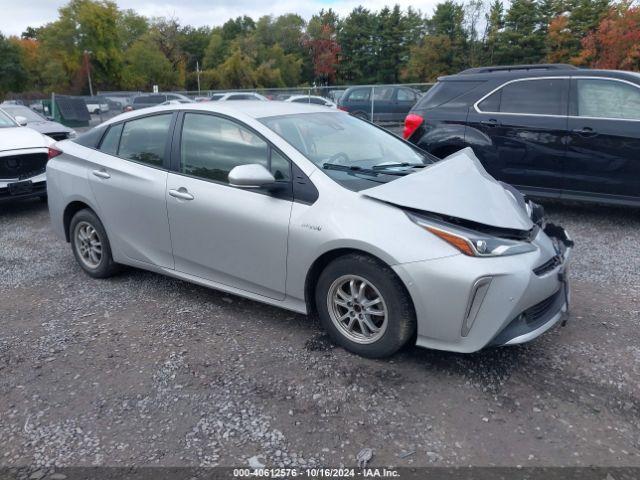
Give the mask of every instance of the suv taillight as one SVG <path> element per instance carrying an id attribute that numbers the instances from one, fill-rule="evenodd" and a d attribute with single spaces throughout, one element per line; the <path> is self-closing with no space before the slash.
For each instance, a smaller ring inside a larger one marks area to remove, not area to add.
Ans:
<path id="1" fill-rule="evenodd" d="M 408 114 L 405 120 L 405 126 L 403 132 L 403 138 L 406 139 L 410 138 L 417 128 L 422 124 L 424 120 L 422 116 L 415 114 Z"/>
<path id="2" fill-rule="evenodd" d="M 63 153 L 62 151 L 52 147 L 49 147 L 48 150 L 48 160 L 50 160 L 62 154 Z"/>

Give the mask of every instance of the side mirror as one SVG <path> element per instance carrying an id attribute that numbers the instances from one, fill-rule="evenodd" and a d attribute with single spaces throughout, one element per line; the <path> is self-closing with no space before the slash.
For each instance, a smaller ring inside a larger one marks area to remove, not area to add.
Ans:
<path id="1" fill-rule="evenodd" d="M 241 188 L 259 188 L 275 182 L 275 178 L 272 173 L 267 170 L 263 165 L 257 164 L 247 164 L 234 167 L 228 174 L 229 185 Z"/>
<path id="2" fill-rule="evenodd" d="M 26 126 L 28 122 L 27 118 L 26 118 L 22 116 L 17 116 L 16 115 L 15 120 L 20 126 Z"/>

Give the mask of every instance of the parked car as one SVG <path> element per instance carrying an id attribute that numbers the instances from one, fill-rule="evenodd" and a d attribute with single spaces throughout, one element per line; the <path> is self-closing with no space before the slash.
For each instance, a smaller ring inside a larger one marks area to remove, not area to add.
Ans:
<path id="1" fill-rule="evenodd" d="M 342 96 L 346 90 L 347 89 L 334 89 L 330 91 L 329 90 L 328 97 L 337 104 Z"/>
<path id="2" fill-rule="evenodd" d="M 419 97 L 420 92 L 410 87 L 394 86 L 375 86 L 371 87 L 349 87 L 340 98 L 338 102 L 338 108 L 348 112 L 356 117 L 377 122 L 402 122 Z M 373 118 L 372 115 L 372 106 L 373 108 Z"/>
<path id="3" fill-rule="evenodd" d="M 332 108 L 337 108 L 337 105 L 332 101 L 326 98 L 320 96 L 306 95 L 292 95 L 285 100 L 285 102 L 306 103 L 311 104 L 320 105 Z"/>
<path id="4" fill-rule="evenodd" d="M 197 103 L 193 100 L 189 99 L 172 99 L 164 102 L 159 105 L 177 105 L 182 104 Z"/>
<path id="5" fill-rule="evenodd" d="M 54 121 L 49 120 L 25 106 L 19 105 L 11 105 L 1 104 L 0 109 L 15 120 L 20 126 L 26 126 L 52 138 L 57 141 L 76 137 L 77 133 L 72 129 Z"/>
<path id="6" fill-rule="evenodd" d="M 640 74 L 622 71 L 578 69 L 569 65 L 546 65 L 478 68 L 442 78 L 416 105 L 406 118 L 404 136 L 413 143 L 439 157 L 444 157 L 460 149 L 471 147 L 489 173 L 499 180 L 512 184 L 524 193 L 535 196 L 640 206 Z"/>
<path id="7" fill-rule="evenodd" d="M 246 100 L 269 101 L 266 97 L 258 93 L 252 92 L 230 92 L 222 95 L 217 101 Z"/>
<path id="8" fill-rule="evenodd" d="M 335 342 L 354 352 L 375 358 L 392 354 L 415 337 L 419 346 L 470 353 L 489 345 L 510 345 L 530 341 L 557 323 L 566 307 L 568 290 L 565 269 L 572 242 L 562 228 L 543 221 L 540 208 L 524 200 L 523 195 L 489 177 L 469 148 L 441 162 L 391 133 L 339 111 L 318 106 L 281 102 L 211 102 L 186 105 L 173 105 L 120 115 L 72 141 L 61 142 L 47 165 L 50 216 L 57 235 L 69 241 L 80 267 L 91 276 L 101 278 L 115 274 L 119 263 L 151 270 L 302 313 L 316 312 Z"/>
<path id="9" fill-rule="evenodd" d="M 46 199 L 46 183 L 45 168 L 50 152 L 49 146 L 54 143 L 52 139 L 30 128 L 21 126 L 5 113 L 0 110 L 0 202 L 37 197 Z"/>
<path id="10" fill-rule="evenodd" d="M 87 96 L 83 97 L 87 106 L 87 110 L 92 114 L 97 114 L 104 113 L 108 112 L 110 108 L 107 99 L 99 96 Z"/>
<path id="11" fill-rule="evenodd" d="M 189 98 L 184 95 L 176 93 L 159 93 L 157 94 L 144 94 L 133 97 L 131 105 L 124 111 L 136 110 L 156 106 L 170 100 L 186 101 L 191 102 Z"/>

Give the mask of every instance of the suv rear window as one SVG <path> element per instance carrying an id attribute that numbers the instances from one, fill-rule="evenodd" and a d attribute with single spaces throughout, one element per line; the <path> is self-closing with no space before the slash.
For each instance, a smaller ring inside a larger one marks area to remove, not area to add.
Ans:
<path id="1" fill-rule="evenodd" d="M 523 114 L 567 115 L 568 88 L 569 82 L 565 79 L 558 79 L 544 78 L 533 80 L 517 81 L 506 85 L 482 101 L 478 106 L 482 112 L 518 113 Z"/>
<path id="2" fill-rule="evenodd" d="M 419 109 L 425 109 L 434 108 L 449 102 L 472 90 L 484 82 L 478 81 L 441 81 L 428 90 L 424 96 L 423 96 L 415 107 Z"/>

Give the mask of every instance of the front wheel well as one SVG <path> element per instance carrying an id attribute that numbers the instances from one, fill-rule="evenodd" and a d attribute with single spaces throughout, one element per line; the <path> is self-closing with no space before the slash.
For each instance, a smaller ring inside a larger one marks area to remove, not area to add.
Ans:
<path id="1" fill-rule="evenodd" d="M 306 277 L 304 290 L 305 294 L 305 301 L 308 315 L 313 316 L 317 316 L 317 307 L 315 303 L 315 291 L 318 280 L 323 270 L 334 260 L 340 257 L 352 254 L 367 256 L 384 265 L 390 268 L 386 262 L 374 255 L 365 251 L 353 248 L 338 248 L 340 249 L 331 250 L 323 254 L 314 261 L 308 272 Z M 406 287 L 400 278 L 395 276 L 406 291 Z"/>
<path id="2" fill-rule="evenodd" d="M 79 211 L 84 209 L 88 209 L 93 211 L 86 203 L 79 201 L 73 201 L 67 205 L 64 211 L 63 216 L 63 220 L 65 236 L 66 241 L 70 243 L 70 235 L 69 230 L 71 221 L 74 215 Z"/>

